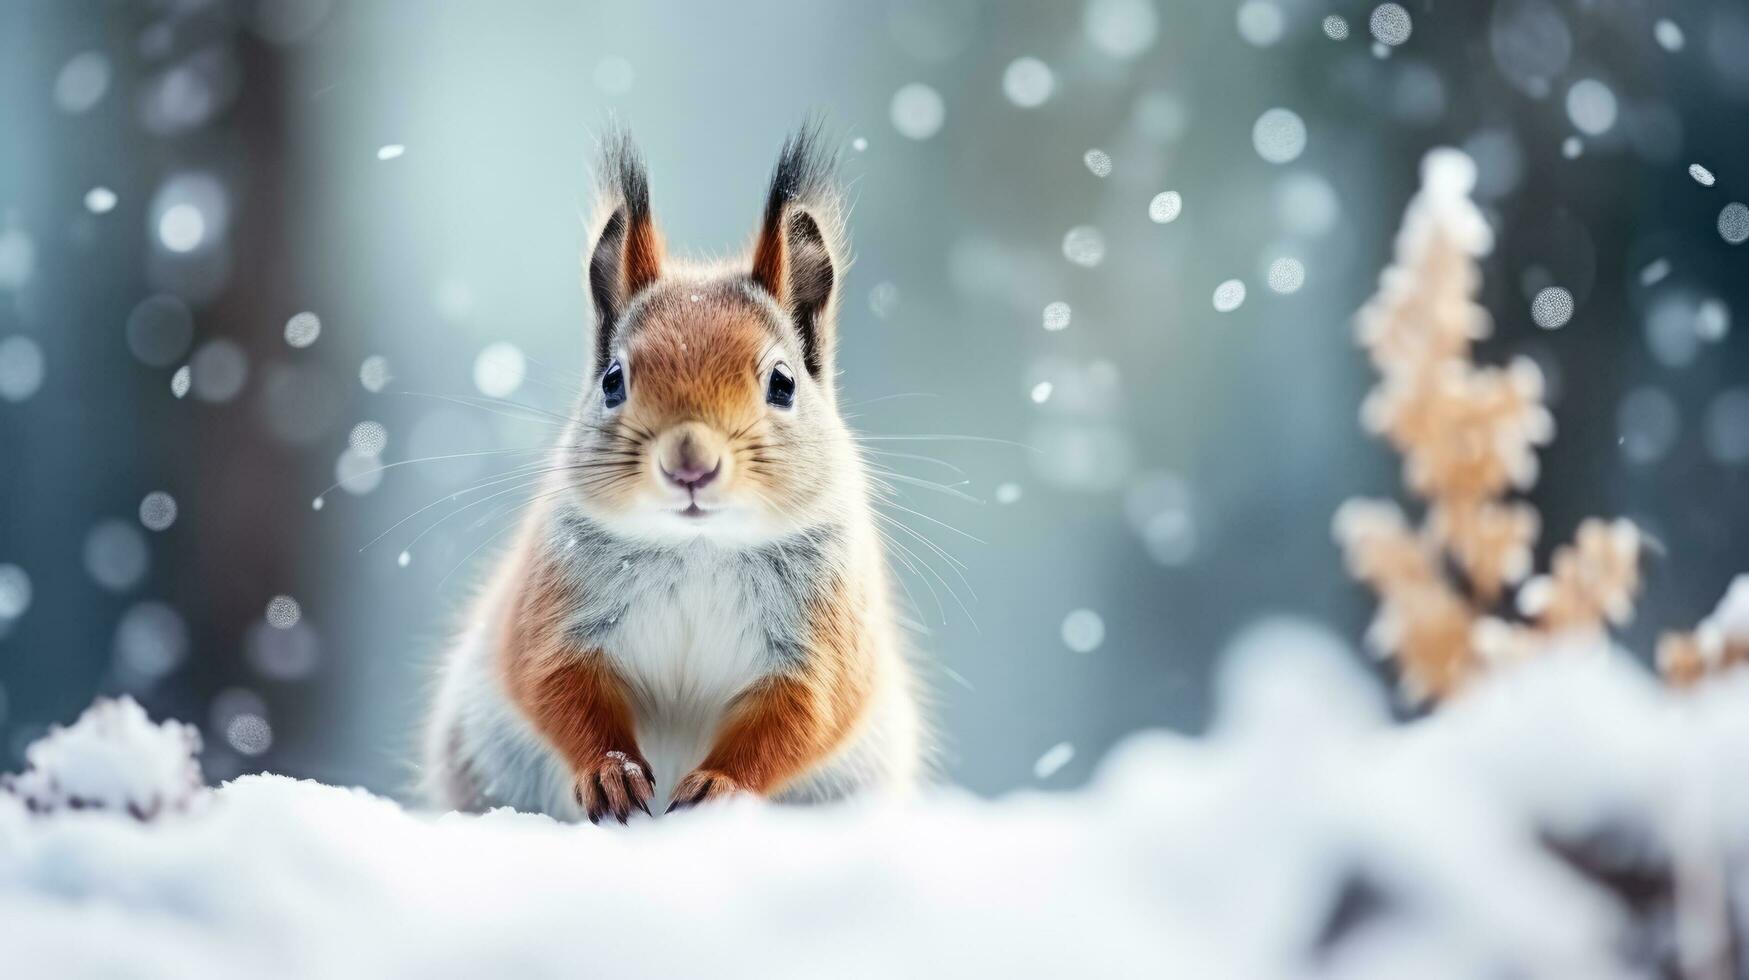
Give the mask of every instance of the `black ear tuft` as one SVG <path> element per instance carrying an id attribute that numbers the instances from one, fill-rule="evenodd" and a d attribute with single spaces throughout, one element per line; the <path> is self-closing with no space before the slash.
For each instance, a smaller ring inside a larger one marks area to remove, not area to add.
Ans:
<path id="1" fill-rule="evenodd" d="M 834 320 L 836 292 L 847 262 L 843 236 L 844 200 L 837 178 L 836 154 L 828 150 L 818 120 L 806 124 L 785 141 L 771 179 L 761 228 L 755 243 L 750 277 L 788 312 L 801 335 L 807 370 L 817 378 L 823 377 L 830 366 L 836 337 Z"/>
<path id="2" fill-rule="evenodd" d="M 615 126 L 602 140 L 597 171 L 600 198 L 597 223 L 601 226 L 587 263 L 588 285 L 596 315 L 595 372 L 605 369 L 615 328 L 628 301 L 661 275 L 662 245 L 651 214 L 647 173 L 640 153 L 627 132 Z"/>

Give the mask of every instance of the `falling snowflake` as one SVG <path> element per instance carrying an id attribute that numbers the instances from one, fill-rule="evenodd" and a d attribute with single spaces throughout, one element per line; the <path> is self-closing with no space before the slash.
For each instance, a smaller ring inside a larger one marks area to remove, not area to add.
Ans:
<path id="1" fill-rule="evenodd" d="M 1051 381 L 1041 381 L 1034 385 L 1030 392 L 1030 398 L 1036 404 L 1042 404 L 1050 399 L 1054 387 Z"/>
<path id="2" fill-rule="evenodd" d="M 113 643 L 116 659 L 125 669 L 143 679 L 157 679 L 171 672 L 186 658 L 189 644 L 188 627 L 179 613 L 173 608 L 160 602 L 147 600 L 134 604 L 124 613 L 117 626 Z"/>
<path id="3" fill-rule="evenodd" d="M 1685 44 L 1685 36 L 1680 26 L 1668 19 L 1660 19 L 1654 25 L 1654 38 L 1661 47 L 1668 52 L 1674 53 L 1682 50 Z"/>
<path id="4" fill-rule="evenodd" d="M 523 383 L 526 373 L 526 359 L 519 347 L 507 342 L 496 342 L 484 347 L 476 357 L 473 368 L 473 377 L 476 388 L 484 395 L 495 398 L 506 398 L 515 392 Z"/>
<path id="5" fill-rule="evenodd" d="M 1005 482 L 998 485 L 995 489 L 995 499 L 997 503 L 1006 505 L 1018 502 L 1024 493 L 1020 484 L 1012 482 Z"/>
<path id="6" fill-rule="evenodd" d="M 95 186 L 88 191 L 84 198 L 84 205 L 92 214 L 103 214 L 112 210 L 118 202 L 117 195 L 107 187 L 101 186 Z"/>
<path id="7" fill-rule="evenodd" d="M 1112 159 L 1106 151 L 1098 148 L 1093 148 L 1086 151 L 1083 157 L 1084 164 L 1093 175 L 1100 178 L 1108 177 L 1112 171 Z"/>
<path id="8" fill-rule="evenodd" d="M 321 333 L 321 322 L 316 314 L 307 311 L 298 313 L 289 319 L 285 327 L 284 334 L 286 342 L 294 348 L 306 348 L 315 343 Z"/>
<path id="9" fill-rule="evenodd" d="M 65 64 L 57 75 L 53 88 L 54 101 L 60 110 L 69 114 L 80 114 L 93 108 L 107 92 L 111 77 L 110 63 L 105 55 L 97 51 L 88 51 L 76 55 Z"/>
<path id="10" fill-rule="evenodd" d="M 1729 333 L 1731 322 L 1731 314 L 1728 306 L 1722 301 L 1716 298 L 1708 298 L 1699 303 L 1695 317 L 1695 330 L 1700 339 L 1709 342 L 1717 342 L 1723 340 Z"/>
<path id="11" fill-rule="evenodd" d="M 1407 10 L 1398 3 L 1383 3 L 1372 11 L 1369 23 L 1371 33 L 1382 44 L 1393 47 L 1403 45 L 1412 34 L 1412 20 Z"/>
<path id="12" fill-rule="evenodd" d="M 1267 285 L 1273 292 L 1284 295 L 1293 294 L 1304 286 L 1306 271 L 1302 262 L 1296 258 L 1284 256 L 1276 259 L 1270 264 L 1267 274 Z"/>
<path id="13" fill-rule="evenodd" d="M 0 400 L 11 402 L 22 402 L 34 396 L 43 383 L 46 367 L 44 355 L 39 345 L 31 338 L 21 335 L 13 335 L 0 340 Z"/>
<path id="14" fill-rule="evenodd" d="M 22 616 L 30 607 L 32 599 L 32 585 L 29 575 L 19 566 L 12 564 L 0 564 L 0 621 L 16 619 Z"/>
<path id="15" fill-rule="evenodd" d="M 178 515 L 178 506 L 175 500 L 169 493 L 161 491 L 153 491 L 143 498 L 139 507 L 139 517 L 143 526 L 152 531 L 164 531 L 174 523 Z"/>
<path id="16" fill-rule="evenodd" d="M 204 242 L 207 230 L 205 217 L 199 208 L 189 203 L 177 203 L 166 208 L 160 215 L 157 228 L 159 239 L 166 249 L 176 253 L 189 253 L 200 247 Z"/>
<path id="17" fill-rule="evenodd" d="M 1566 288 L 1551 286 L 1540 290 L 1533 301 L 1531 310 L 1534 322 L 1540 327 L 1551 330 L 1560 328 L 1569 322 L 1575 311 L 1575 304 L 1573 296 Z"/>
<path id="18" fill-rule="evenodd" d="M 1149 219 L 1156 223 L 1169 223 L 1177 219 L 1182 211 L 1182 197 L 1177 191 L 1167 191 L 1155 195 L 1150 202 L 1148 210 Z"/>
<path id="19" fill-rule="evenodd" d="M 1257 47 L 1269 47 L 1279 42 L 1285 30 L 1286 24 L 1283 10 L 1272 0 L 1247 0 L 1237 10 L 1236 18 L 1239 35 L 1248 43 Z"/>
<path id="20" fill-rule="evenodd" d="M 17 290 L 32 279 L 36 265 L 36 247 L 33 239 L 19 227 L 0 229 L 0 290 Z"/>
<path id="21" fill-rule="evenodd" d="M 1733 245 L 1740 244 L 1749 239 L 1749 207 L 1737 202 L 1732 202 L 1722 209 L 1718 218 L 1718 231 L 1723 239 Z"/>
<path id="22" fill-rule="evenodd" d="M 1150 0 L 1091 0 L 1084 12 L 1083 30 L 1098 50 L 1114 58 L 1129 59 L 1141 54 L 1154 45 L 1158 31 L 1158 15 Z"/>
<path id="23" fill-rule="evenodd" d="M 1010 102 L 1021 108 L 1035 108 L 1047 102 L 1055 90 L 1054 76 L 1049 66 L 1035 57 L 1020 57 L 1012 61 L 1004 71 L 1002 83 L 1004 93 Z"/>
<path id="24" fill-rule="evenodd" d="M 361 453 L 349 446 L 337 456 L 334 473 L 336 482 L 340 488 L 353 495 L 365 495 L 377 490 L 383 479 L 384 468 L 379 458 Z"/>
<path id="25" fill-rule="evenodd" d="M 398 566 L 404 568 L 409 566 L 412 558 L 410 552 L 404 550 L 397 556 L 397 562 Z"/>
<path id="26" fill-rule="evenodd" d="M 1231 279 L 1221 283 L 1213 293 L 1213 304 L 1216 311 L 1222 313 L 1228 313 L 1237 310 L 1244 302 L 1246 298 L 1246 287 L 1242 281 L 1235 279 Z"/>
<path id="27" fill-rule="evenodd" d="M 1689 165 L 1688 173 L 1698 183 L 1703 186 L 1710 187 L 1714 185 L 1716 179 L 1713 173 L 1705 167 L 1697 163 Z"/>
<path id="28" fill-rule="evenodd" d="M 252 713 L 240 713 L 231 718 L 224 731 L 226 741 L 238 752 L 248 756 L 258 756 L 266 752 L 272 746 L 273 734 L 270 725 L 263 717 Z"/>
<path id="29" fill-rule="evenodd" d="M 1253 144 L 1256 151 L 1265 161 L 1276 164 L 1283 164 L 1295 160 L 1304 152 L 1307 142 L 1307 130 L 1303 119 L 1296 113 L 1288 109 L 1278 107 L 1267 110 L 1256 121 L 1253 128 Z"/>
<path id="30" fill-rule="evenodd" d="M 1056 774 L 1073 759 L 1075 751 L 1071 743 L 1063 742 L 1051 747 L 1036 760 L 1033 767 L 1035 778 L 1042 781 Z"/>
<path id="31" fill-rule="evenodd" d="M 301 619 L 301 606 L 294 597 L 282 594 L 273 596 L 266 607 L 265 617 L 268 624 L 277 629 L 289 629 L 298 624 Z"/>
<path id="32" fill-rule="evenodd" d="M 1083 608 L 1073 610 L 1064 617 L 1060 629 L 1062 642 L 1072 651 L 1078 653 L 1089 653 L 1095 651 L 1102 645 L 1106 630 L 1103 618 L 1092 610 Z"/>
<path id="33" fill-rule="evenodd" d="M 1056 301 L 1048 304 L 1043 310 L 1042 321 L 1043 328 L 1047 331 L 1055 332 L 1066 329 L 1071 324 L 1072 310 L 1067 302 Z"/>
<path id="34" fill-rule="evenodd" d="M 1618 104 L 1614 92 L 1601 81 L 1594 79 L 1581 79 L 1569 88 L 1566 99 L 1567 113 L 1575 128 L 1588 136 L 1601 136 L 1615 126 L 1618 113 Z"/>
<path id="35" fill-rule="evenodd" d="M 149 564 L 149 553 L 145 539 L 133 525 L 123 520 L 104 520 L 92 528 L 86 537 L 83 555 L 86 572 L 103 588 L 118 593 L 127 591 L 136 585 L 145 574 Z"/>
<path id="36" fill-rule="evenodd" d="M 1332 40 L 1338 41 L 1345 40 L 1350 36 L 1350 29 L 1347 20 L 1340 16 L 1332 14 L 1324 18 L 1322 25 L 1325 35 Z"/>
<path id="37" fill-rule="evenodd" d="M 396 159 L 405 154 L 405 146 L 400 144 L 388 144 L 381 147 L 377 150 L 376 156 L 379 161 L 387 161 Z"/>
<path id="38" fill-rule="evenodd" d="M 370 355 L 361 362 L 359 373 L 360 384 L 368 391 L 375 393 L 380 392 L 386 385 L 391 377 L 387 359 L 380 355 Z"/>
<path id="39" fill-rule="evenodd" d="M 933 87 L 920 83 L 910 83 L 897 90 L 891 100 L 890 109 L 891 122 L 900 134 L 912 140 L 927 140 L 940 130 L 945 120 L 945 105 L 941 96 Z"/>
<path id="40" fill-rule="evenodd" d="M 379 422 L 367 420 L 357 423 L 349 433 L 349 445 L 352 450 L 362 455 L 372 457 L 380 456 L 387 444 L 388 436 L 386 427 Z"/>
<path id="41" fill-rule="evenodd" d="M 1062 251 L 1065 258 L 1076 265 L 1089 268 L 1098 266 L 1105 257 L 1106 246 L 1102 233 L 1095 227 L 1085 225 L 1072 228 L 1065 234 L 1062 244 Z"/>
<path id="42" fill-rule="evenodd" d="M 175 398 L 180 399 L 184 397 L 189 393 L 192 382 L 192 373 L 189 365 L 183 365 L 174 372 L 171 379 L 171 390 Z"/>
<path id="43" fill-rule="evenodd" d="M 1654 358 L 1666 367 L 1679 368 L 1691 363 L 1699 355 L 1700 333 L 1699 325 L 1700 305 L 1693 296 L 1683 292 L 1667 291 L 1658 295 L 1648 311 L 1643 325 L 1645 341 Z"/>

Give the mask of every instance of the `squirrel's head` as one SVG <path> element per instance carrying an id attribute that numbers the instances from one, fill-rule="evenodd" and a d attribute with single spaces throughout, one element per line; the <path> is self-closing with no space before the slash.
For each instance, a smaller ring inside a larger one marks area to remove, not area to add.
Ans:
<path id="1" fill-rule="evenodd" d="M 842 197 L 817 127 L 805 127 L 785 143 L 771 181 L 762 219 L 749 256 L 709 268 L 670 261 L 652 216 L 646 171 L 635 147 L 621 134 L 607 140 L 600 175 L 607 187 L 585 273 L 595 313 L 592 372 L 567 445 L 565 463 L 578 505 L 588 516 L 621 533 L 658 540 L 712 538 L 750 544 L 813 526 L 858 503 L 853 444 L 837 412 L 834 369 L 837 300 L 845 266 Z"/>

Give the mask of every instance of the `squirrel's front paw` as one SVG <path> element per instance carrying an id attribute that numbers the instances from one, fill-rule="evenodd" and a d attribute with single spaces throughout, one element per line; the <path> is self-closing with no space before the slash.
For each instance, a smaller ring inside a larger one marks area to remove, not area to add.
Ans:
<path id="1" fill-rule="evenodd" d="M 650 814 L 649 801 L 655 792 L 650 768 L 647 762 L 626 752 L 610 751 L 605 753 L 595 767 L 578 773 L 576 791 L 577 799 L 592 823 L 599 823 L 603 816 L 611 815 L 623 825 L 627 822 L 633 807 Z"/>
<path id="2" fill-rule="evenodd" d="M 697 769 L 685 776 L 676 787 L 667 812 L 689 808 L 704 802 L 729 796 L 744 791 L 734 779 L 719 771 L 704 769 Z"/>

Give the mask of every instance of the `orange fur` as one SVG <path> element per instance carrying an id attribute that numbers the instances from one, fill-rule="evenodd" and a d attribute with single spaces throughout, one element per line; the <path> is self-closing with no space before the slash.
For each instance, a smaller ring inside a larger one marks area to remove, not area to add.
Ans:
<path id="1" fill-rule="evenodd" d="M 622 267 L 621 296 L 628 301 L 660 277 L 664 251 L 660 235 L 647 212 L 631 224 L 625 240 Z"/>
<path id="2" fill-rule="evenodd" d="M 682 419 L 702 420 L 737 429 L 762 407 L 759 360 L 769 337 L 752 310 L 718 302 L 693 302 L 684 287 L 654 295 L 644 313 L 642 326 L 632 340 L 629 361 L 638 393 L 631 417 L 650 432 Z"/>
<path id="3" fill-rule="evenodd" d="M 522 557 L 528 572 L 526 588 L 509 607 L 499 647 L 507 688 L 532 724 L 564 759 L 578 778 L 577 799 L 593 822 L 610 813 L 623 824 L 634 806 L 647 812 L 653 789 L 650 766 L 637 748 L 630 700 L 625 687 L 600 650 L 579 650 L 565 642 L 560 632 L 564 611 L 571 601 L 557 572 L 526 549 Z"/>
<path id="4" fill-rule="evenodd" d="M 785 245 L 781 219 L 775 221 L 768 219 L 758 234 L 753 251 L 751 266 L 751 276 L 754 281 L 780 302 L 785 295 Z"/>
<path id="5" fill-rule="evenodd" d="M 687 806 L 739 791 L 769 796 L 781 791 L 796 776 L 829 755 L 846 740 L 864 714 L 873 684 L 872 660 L 857 638 L 860 595 L 843 594 L 846 583 L 839 581 L 840 594 L 823 599 L 814 609 L 809 652 L 798 672 L 767 678 L 745 693 L 733 705 L 711 749 L 699 767 L 680 782 L 670 809 Z"/>

